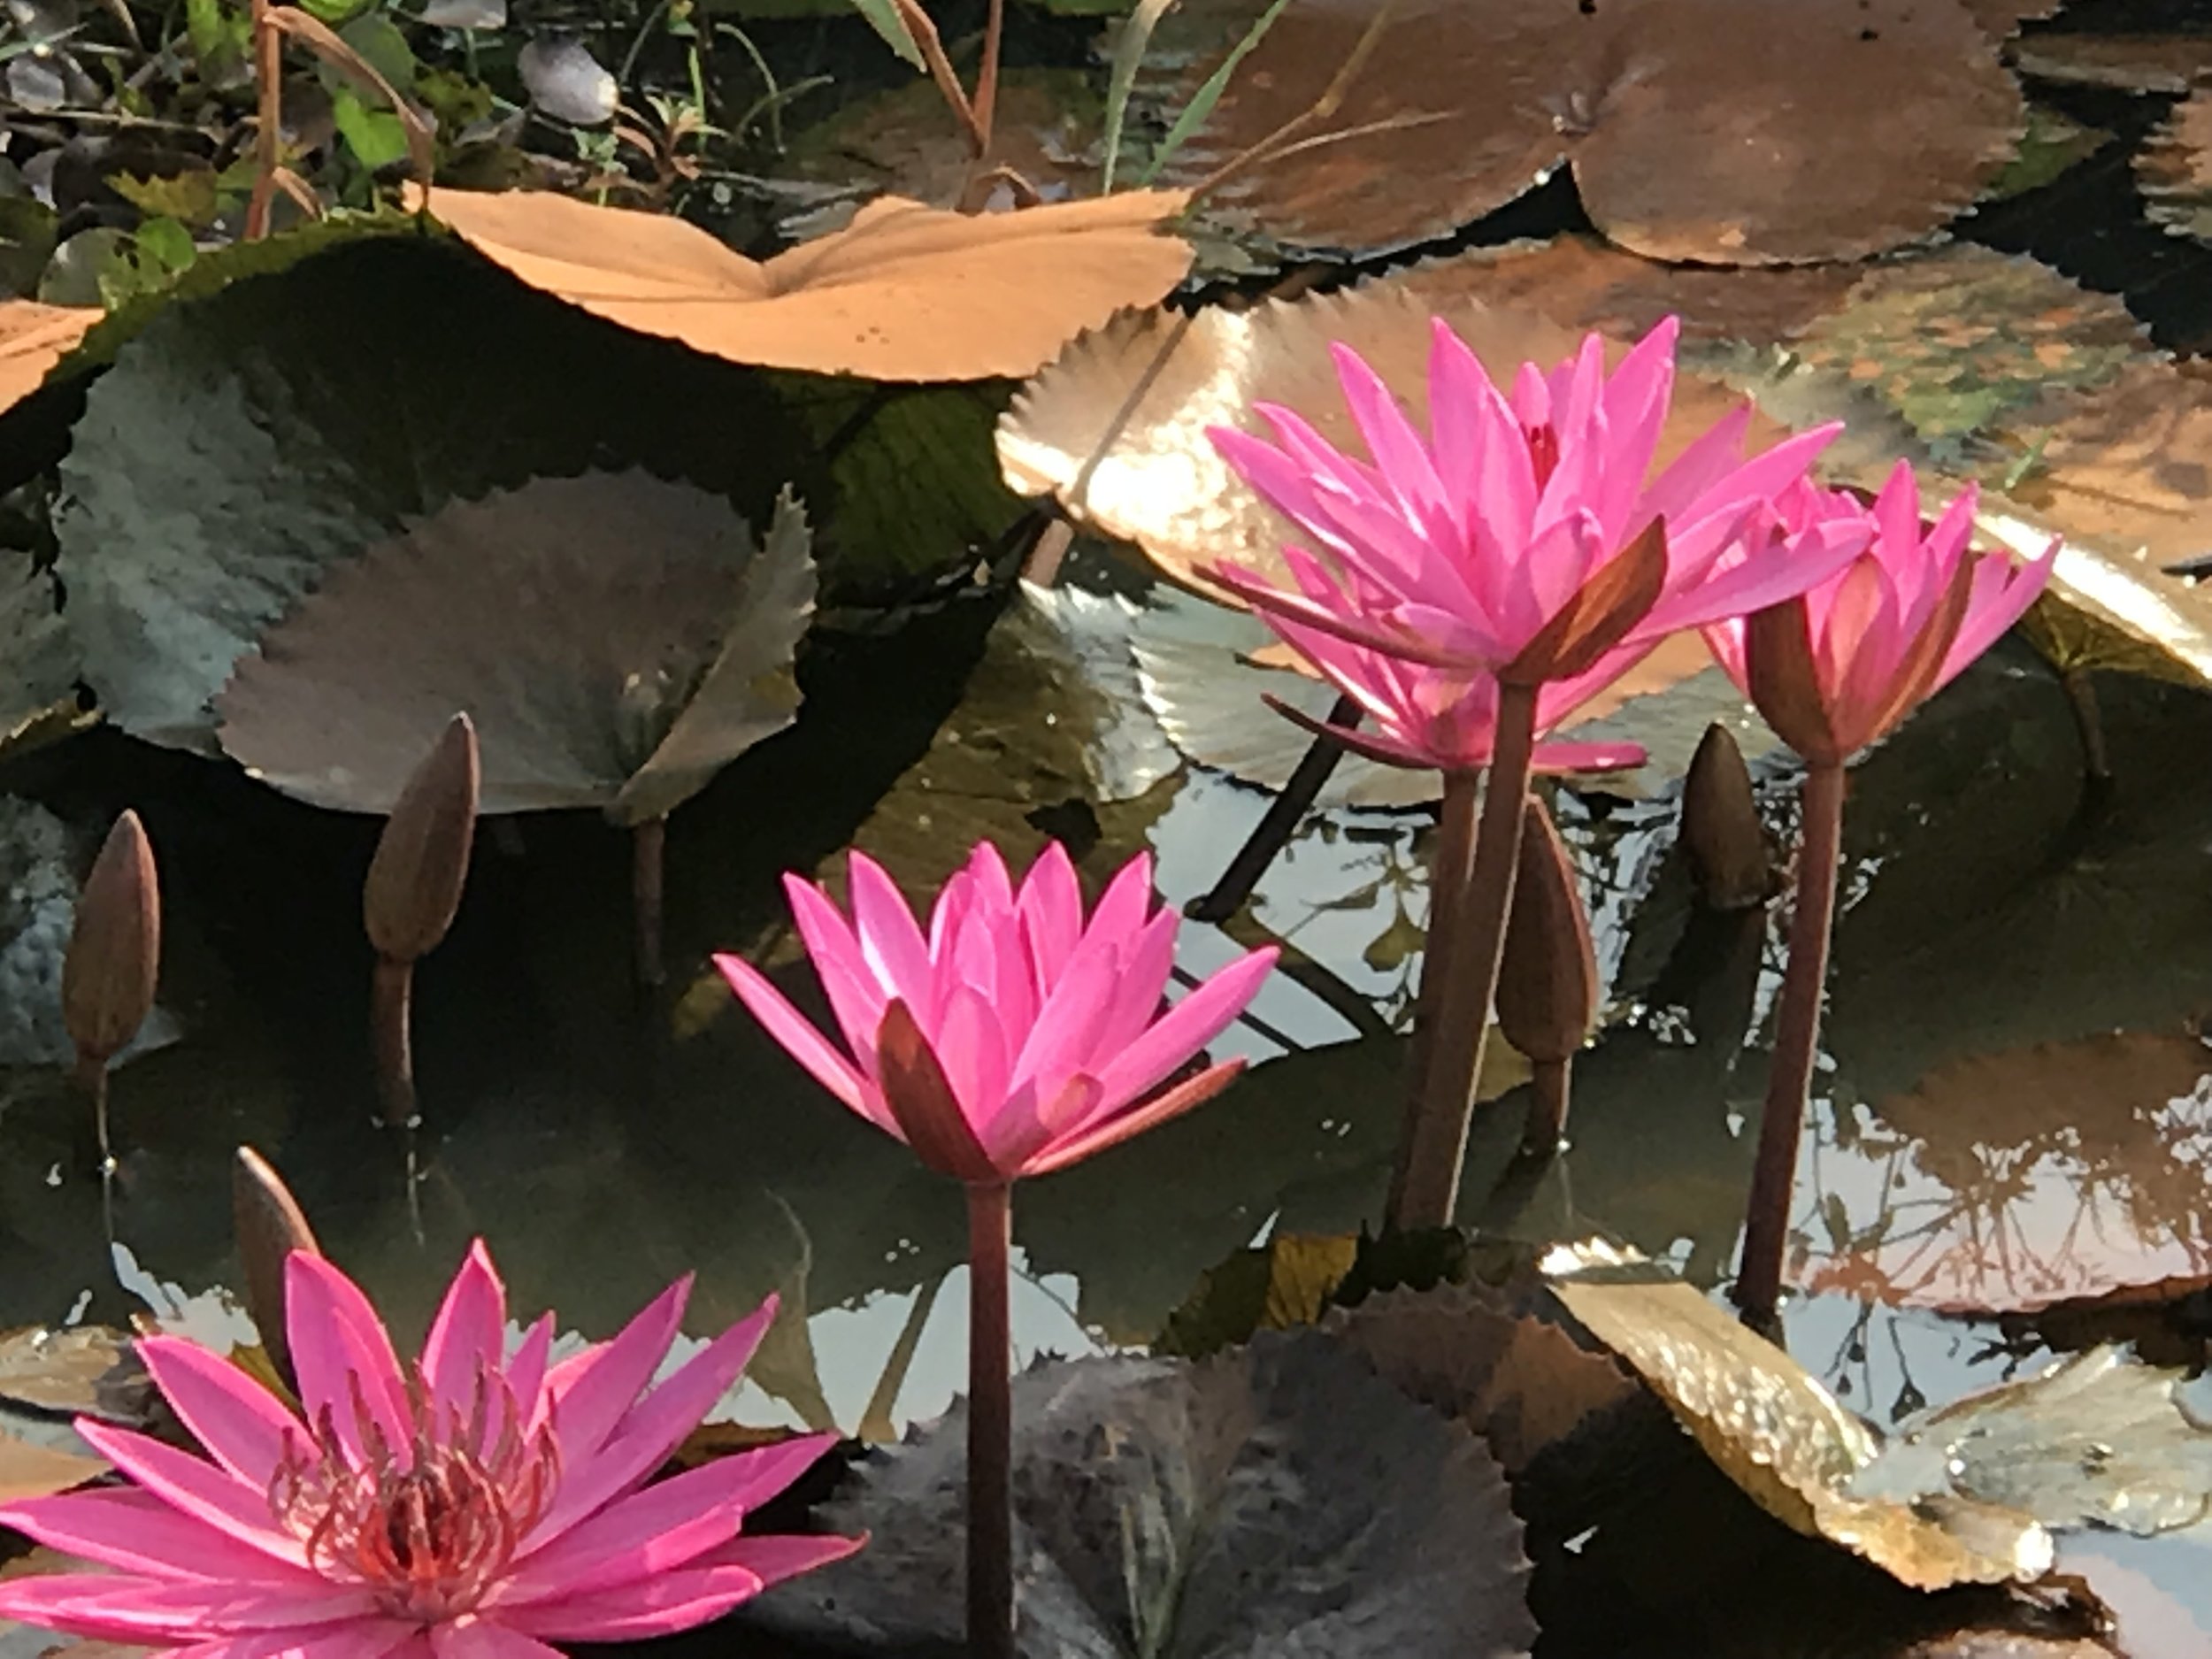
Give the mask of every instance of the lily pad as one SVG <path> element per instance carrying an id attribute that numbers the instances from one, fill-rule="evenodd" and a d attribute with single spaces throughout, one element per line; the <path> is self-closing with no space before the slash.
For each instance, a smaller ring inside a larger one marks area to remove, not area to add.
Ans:
<path id="1" fill-rule="evenodd" d="M 1964 1497 L 1922 1497 L 1910 1503 L 1857 1495 L 1852 1482 L 1882 1449 L 1879 1436 L 1782 1350 L 1741 1325 L 1697 1290 L 1662 1271 L 1609 1252 L 1563 1248 L 1549 1263 L 1555 1291 L 1574 1317 L 1633 1367 L 1723 1471 L 1769 1514 L 1801 1533 L 1828 1539 L 1881 1567 L 1902 1582 L 1923 1589 L 2037 1578 L 2051 1568 L 2055 1548 L 2046 1529 L 2028 1516 Z"/>
<path id="2" fill-rule="evenodd" d="M 1317 1324 L 1330 1306 L 1333 1294 L 1354 1265 L 1361 1241 L 1352 1235 L 1276 1234 L 1263 1245 L 1242 1250 L 1205 1273 L 1185 1302 L 1171 1313 L 1153 1352 L 1199 1360 L 1249 1340 L 1259 1330 L 1277 1331 Z"/>
<path id="3" fill-rule="evenodd" d="M 61 472 L 65 501 L 56 524 L 72 629 L 107 717 L 134 734 L 172 746 L 214 750 L 211 698 L 265 630 L 341 563 L 447 502 L 527 480 L 642 459 L 736 497 L 763 503 L 795 469 L 797 440 L 772 389 L 751 376 L 595 325 L 421 237 L 364 240 L 155 316 L 92 387 Z"/>
<path id="4" fill-rule="evenodd" d="M 1038 1366 L 1016 1380 L 1014 1468 L 1019 1652 L 1034 1659 L 1229 1658 L 1444 1659 L 1525 1654 L 1536 1633 L 1523 1601 L 1527 1563 L 1500 1470 L 1472 1436 L 1406 1399 L 1325 1336 L 1264 1334 L 1246 1349 L 1196 1364 L 1165 1359 L 1119 1358 Z M 962 1626 L 965 1413 L 959 1408 L 907 1445 L 860 1464 L 858 1488 L 826 1505 L 829 1524 L 870 1531 L 869 1551 L 769 1593 L 746 1610 L 771 1630 L 875 1643 L 956 1643 Z"/>
<path id="5" fill-rule="evenodd" d="M 449 506 L 340 568 L 245 657 L 217 703 L 224 749 L 274 787 L 319 805 L 367 813 L 388 811 L 432 741 L 457 710 L 472 717 L 483 758 L 480 807 L 486 814 L 593 806 L 626 826 L 666 815 L 744 749 L 790 724 L 799 705 L 791 658 L 814 609 L 815 579 L 803 512 L 786 495 L 762 544 L 721 497 L 634 472 L 543 480 Z"/>
<path id="6" fill-rule="evenodd" d="M 1029 374 L 1083 328 L 1098 325 L 1123 308 L 1156 303 L 1181 281 L 1191 263 L 1188 246 L 1162 228 L 1187 203 L 1178 192 L 1132 192 L 1006 213 L 964 215 L 887 196 L 867 204 L 847 227 L 758 264 L 738 254 L 698 227 L 662 213 L 600 206 L 544 192 L 481 193 L 442 189 L 427 196 L 412 186 L 408 198 L 488 258 L 529 283 L 617 324 L 740 364 L 911 381 L 962 380 Z"/>
<path id="7" fill-rule="evenodd" d="M 2010 155 L 2024 125 L 2023 99 L 1985 31 L 1952 0 L 1635 0 L 1598 6 L 1572 0 L 1429 0 L 1383 9 L 1378 0 L 1305 0 L 1283 12 L 1235 71 L 1214 110 L 1170 165 L 1169 179 L 1193 185 L 1307 116 L 1379 21 L 1367 57 L 1318 130 L 1235 172 L 1210 198 L 1208 211 L 1255 234 L 1297 249 L 1367 255 L 1432 241 L 1501 207 L 1569 161 L 1586 210 L 1609 239 L 1653 257 L 1730 265 L 1789 264 L 1863 257 L 1927 236 L 1963 210 Z M 1163 29 L 1194 63 L 1171 96 L 1184 104 L 1246 33 L 1259 7 L 1217 0 Z"/>
<path id="8" fill-rule="evenodd" d="M 2212 37 L 2200 34 L 2142 32 L 2112 33 L 2045 32 L 2021 42 L 2012 50 L 2012 61 L 2023 74 L 2059 83 L 2168 95 L 2185 94 L 2212 68 Z"/>
<path id="9" fill-rule="evenodd" d="M 2212 90 L 2195 92 L 2177 105 L 2137 155 L 2136 168 L 2149 218 L 2171 232 L 2212 241 Z"/>
<path id="10" fill-rule="evenodd" d="M 2212 1050 L 2192 1031 L 2114 1033 L 1955 1060 L 1932 1071 L 1913 1090 L 1877 1102 L 1856 1151 L 1827 1155 L 1862 1166 L 1860 1179 L 1840 1162 L 1827 1171 L 1842 1223 L 1838 1247 L 1808 1256 L 1793 1271 L 1806 1287 L 1844 1286 L 1887 1302 L 1957 1311 L 2029 1311 L 2070 1302 L 2162 1299 L 2212 1284 Z"/>
<path id="11" fill-rule="evenodd" d="M 4 753 L 57 709 L 75 704 L 78 658 L 73 641 L 58 611 L 54 580 L 29 555 L 0 550 L 0 664 L 5 664 L 6 690 L 0 701 L 0 753 Z"/>

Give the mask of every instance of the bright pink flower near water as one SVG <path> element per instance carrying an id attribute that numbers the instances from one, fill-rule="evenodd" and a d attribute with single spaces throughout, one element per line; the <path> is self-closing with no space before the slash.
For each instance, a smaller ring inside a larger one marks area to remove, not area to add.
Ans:
<path id="1" fill-rule="evenodd" d="M 740 1375 L 773 1317 L 772 1301 L 655 1386 L 651 1379 L 676 1338 L 689 1283 L 680 1280 L 612 1340 L 551 1366 L 549 1314 L 506 1355 L 504 1290 L 480 1242 L 460 1267 L 416 1363 L 403 1369 L 383 1325 L 360 1290 L 321 1257 L 296 1252 L 287 1264 L 288 1325 L 305 1417 L 239 1367 L 187 1340 L 153 1336 L 138 1351 L 177 1416 L 208 1454 L 202 1459 L 134 1432 L 81 1420 L 83 1437 L 136 1484 L 0 1505 L 0 1524 L 114 1571 L 26 1578 L 0 1584 L 0 1615 L 88 1638 L 152 1646 L 204 1659 L 549 1659 L 549 1641 L 619 1641 L 685 1629 L 716 1617 L 777 1581 L 849 1554 L 858 1542 L 839 1537 L 738 1536 L 744 1516 L 810 1466 L 835 1438 L 821 1434 L 716 1461 L 649 1486 L 644 1484 Z"/>
<path id="2" fill-rule="evenodd" d="M 1577 657 L 1546 710 L 1554 722 L 1642 659 L 1664 635 L 1783 601 L 1832 570 L 1843 555 L 1809 544 L 1743 552 L 1740 534 L 1753 510 L 1796 481 L 1841 427 L 1829 424 L 1743 457 L 1749 407 L 1733 411 L 1655 473 L 1654 464 L 1671 404 L 1678 325 L 1671 317 L 1655 327 L 1608 374 L 1599 335 L 1548 374 L 1525 364 L 1509 396 L 1499 389 L 1471 349 L 1440 319 L 1434 325 L 1428 386 L 1429 434 L 1417 431 L 1379 375 L 1348 346 L 1334 348 L 1343 392 L 1371 460 L 1345 456 L 1294 411 L 1258 404 L 1279 442 L 1225 427 L 1210 434 L 1228 462 L 1311 541 L 1285 551 L 1297 588 L 1286 591 L 1235 567 L 1213 573 L 1269 620 L 1417 661 L 1527 683 L 1553 678 L 1540 635 L 1656 522 L 1664 527 L 1664 565 L 1653 599 L 1602 637 L 1601 674 Z"/>
<path id="3" fill-rule="evenodd" d="M 982 842 L 940 893 L 926 935 L 888 874 L 862 853 L 849 858 L 850 920 L 820 888 L 794 875 L 785 879 L 795 920 L 845 1041 L 842 1049 L 825 1037 L 753 965 L 730 955 L 715 958 L 734 992 L 776 1040 L 849 1108 L 913 1148 L 933 1168 L 972 1184 L 1003 1181 L 1066 1167 L 1194 1106 L 1225 1085 L 1241 1062 L 1223 1062 L 1164 1092 L 1164 1086 L 1250 1003 L 1276 958 L 1272 948 L 1244 954 L 1163 1011 L 1179 918 L 1153 903 L 1150 857 L 1140 855 L 1119 872 L 1086 920 L 1076 872 L 1057 842 L 1042 854 L 1017 889 L 996 849 Z M 896 1032 L 902 1018 L 919 1038 L 920 1056 Z"/>
<path id="4" fill-rule="evenodd" d="M 1966 488 L 1932 526 L 1924 521 L 1911 466 L 1901 461 L 1870 508 L 1854 495 L 1803 485 L 1780 496 L 1764 513 L 1765 533 L 1779 544 L 1835 534 L 1837 526 L 1855 527 L 1863 551 L 1807 593 L 1758 614 L 1714 624 L 1704 632 L 1715 656 L 1786 742 L 1815 764 L 1839 764 L 1885 736 L 1996 641 L 2044 591 L 2060 547 L 2055 538 L 2040 558 L 2023 567 L 2004 556 L 1983 557 L 1969 551 L 1978 492 Z"/>

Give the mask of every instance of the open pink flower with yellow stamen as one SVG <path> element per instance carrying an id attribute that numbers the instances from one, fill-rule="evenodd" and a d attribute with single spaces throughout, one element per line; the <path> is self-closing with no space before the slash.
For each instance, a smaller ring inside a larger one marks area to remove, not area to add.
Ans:
<path id="1" fill-rule="evenodd" d="M 1257 404 L 1277 442 L 1232 428 L 1211 428 L 1214 444 L 1245 480 L 1298 528 L 1311 545 L 1286 549 L 1295 587 L 1286 589 L 1232 565 L 1210 572 L 1268 620 L 1423 664 L 1526 684 L 1548 681 L 1580 689 L 1549 699 L 1554 721 L 1633 666 L 1665 635 L 1782 601 L 1832 571 L 1847 551 L 1811 542 L 1743 551 L 1738 541 L 1749 513 L 1798 479 L 1841 427 L 1829 424 L 1744 457 L 1748 405 L 1719 421 L 1662 469 L 1654 465 L 1671 402 L 1677 321 L 1668 318 L 1607 372 L 1601 337 L 1589 334 L 1577 355 L 1548 373 L 1525 364 L 1509 395 L 1498 388 L 1474 353 L 1440 319 L 1434 323 L 1428 383 L 1429 434 L 1417 431 L 1377 373 L 1348 346 L 1334 348 L 1340 383 L 1371 460 L 1346 456 L 1292 410 Z"/>
<path id="2" fill-rule="evenodd" d="M 1814 765 L 1840 764 L 1891 733 L 1922 703 L 1951 681 L 2018 620 L 2047 585 L 2061 542 L 2055 537 L 2042 557 L 2023 567 L 2003 556 L 1978 556 L 1969 550 L 1978 491 L 1969 485 L 1933 524 L 1924 523 L 1914 471 L 1901 461 L 1870 508 L 1855 495 L 1802 484 L 1784 494 L 1760 514 L 1763 534 L 1784 548 L 1815 537 L 1832 541 L 1841 526 L 1863 550 L 1806 593 L 1759 612 L 1709 625 L 1704 634 L 1716 657 L 1784 741 Z"/>
<path id="3" fill-rule="evenodd" d="M 849 1555 L 859 1543 L 841 1537 L 740 1536 L 745 1516 L 810 1466 L 835 1438 L 820 1434 L 714 1462 L 650 1486 L 644 1484 L 740 1375 L 774 1315 L 772 1300 L 656 1386 L 652 1379 L 677 1336 L 689 1280 L 672 1286 L 613 1340 L 552 1365 L 550 1315 L 506 1355 L 504 1290 L 480 1242 L 457 1272 L 416 1363 L 403 1368 L 384 1326 L 358 1287 L 321 1257 L 296 1252 L 287 1263 L 287 1325 L 304 1412 L 297 1412 L 243 1371 L 188 1340 L 152 1336 L 138 1345 L 148 1370 L 205 1458 L 123 1429 L 81 1420 L 83 1437 L 136 1484 L 0 1505 L 0 1524 L 113 1571 L 25 1578 L 0 1584 L 0 1615 L 83 1637 L 173 1649 L 197 1659 L 549 1659 L 551 1641 L 615 1641 L 682 1630 L 718 1617 L 776 1581 Z"/>
<path id="4" fill-rule="evenodd" d="M 850 921 L 815 884 L 786 877 L 794 916 L 846 1042 L 841 1052 L 751 964 L 726 954 L 715 961 L 741 1000 L 792 1056 L 851 1110 L 910 1146 L 929 1166 L 970 1183 L 1002 1182 L 1066 1167 L 1198 1104 L 1225 1086 L 1242 1063 L 1223 1062 L 1171 1088 L 1161 1087 L 1251 1002 L 1277 956 L 1271 948 L 1247 953 L 1164 1010 L 1179 917 L 1154 904 L 1149 856 L 1133 858 L 1110 883 L 1087 920 L 1074 867 L 1056 841 L 1043 852 L 1017 890 L 996 849 L 985 842 L 940 893 L 926 935 L 888 874 L 863 853 L 849 858 Z"/>

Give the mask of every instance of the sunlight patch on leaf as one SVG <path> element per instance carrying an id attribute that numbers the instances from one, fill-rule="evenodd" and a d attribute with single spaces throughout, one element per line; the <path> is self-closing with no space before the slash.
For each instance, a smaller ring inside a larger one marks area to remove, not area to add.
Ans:
<path id="1" fill-rule="evenodd" d="M 1250 1340 L 1260 1330 L 1278 1331 L 1318 1323 L 1329 1306 L 1333 1294 L 1354 1264 L 1360 1241 L 1352 1235 L 1274 1235 L 1263 1245 L 1239 1252 L 1202 1275 L 1188 1297 L 1169 1317 L 1153 1348 L 1156 1353 L 1200 1360 Z"/>

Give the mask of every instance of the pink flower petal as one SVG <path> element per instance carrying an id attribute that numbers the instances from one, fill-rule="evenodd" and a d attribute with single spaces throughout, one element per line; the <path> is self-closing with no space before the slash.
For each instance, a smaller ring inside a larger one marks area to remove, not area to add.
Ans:
<path id="1" fill-rule="evenodd" d="M 835 1535 L 760 1534 L 740 1536 L 699 1564 L 743 1567 L 759 1578 L 765 1587 L 850 1556 L 864 1547 L 865 1540 Z"/>
<path id="2" fill-rule="evenodd" d="M 924 1005 L 932 980 L 930 951 L 909 904 L 884 869 L 863 853 L 855 852 L 849 858 L 849 878 L 855 932 L 862 952 L 874 975 L 890 996 L 906 1001 L 910 1009 Z"/>
<path id="3" fill-rule="evenodd" d="M 307 1635 L 316 1628 L 374 1617 L 380 1611 L 373 1591 L 318 1579 L 306 1588 L 202 1579 L 174 1580 L 104 1573 L 36 1576 L 0 1583 L 0 1616 L 97 1640 L 158 1643 L 259 1631 L 293 1630 Z"/>
<path id="4" fill-rule="evenodd" d="M 266 1387 L 237 1366 L 191 1341 L 156 1335 L 140 1340 L 136 1352 L 180 1421 L 219 1466 L 247 1485 L 266 1490 L 283 1456 L 288 1439 L 304 1443 L 308 1436 L 296 1417 Z"/>
<path id="5" fill-rule="evenodd" d="M 288 1565 L 256 1548 L 243 1547 L 228 1529 L 213 1525 L 173 1507 L 150 1491 L 130 1488 L 97 1488 L 50 1497 L 23 1500 L 0 1507 L 0 1524 L 61 1552 L 130 1573 L 156 1578 L 213 1578 L 237 1583 L 257 1582 L 296 1587 L 319 1582 L 318 1576 L 305 1568 Z"/>
<path id="6" fill-rule="evenodd" d="M 712 960 L 741 1002 L 773 1039 L 838 1100 L 886 1130 L 896 1133 L 884 1113 L 872 1103 L 870 1087 L 848 1057 L 841 1052 L 752 964 L 730 954 L 717 954 Z"/>
<path id="7" fill-rule="evenodd" d="M 81 1418 L 77 1422 L 78 1432 L 96 1451 L 160 1501 L 278 1563 L 300 1568 L 308 1565 L 299 1540 L 275 1525 L 265 1489 L 247 1485 L 215 1466 L 140 1433 Z"/>
<path id="8" fill-rule="evenodd" d="M 427 1633 L 433 1659 L 561 1659 L 559 1650 L 526 1634 L 484 1617 L 466 1616 L 434 1624 Z"/>
<path id="9" fill-rule="evenodd" d="M 1063 843 L 1054 840 L 1039 856 L 1023 882 L 1017 907 L 1022 921 L 1022 936 L 1029 956 L 1034 995 L 1041 1004 L 1065 965 L 1082 933 L 1082 897 L 1073 865 Z"/>
<path id="10" fill-rule="evenodd" d="M 1228 1026 L 1255 998 L 1274 964 L 1278 952 L 1271 946 L 1249 953 L 1211 975 L 1101 1071 L 1097 1077 L 1110 1110 L 1141 1097 L 1192 1057 Z"/>
<path id="11" fill-rule="evenodd" d="M 1023 1172 L 1033 1177 L 1067 1168 L 1190 1110 L 1211 1099 L 1243 1070 L 1243 1061 L 1233 1060 L 1216 1065 L 1129 1112 L 1101 1118 L 1094 1115 L 1089 1127 L 1062 1133 L 1042 1155 L 1032 1160 Z"/>
<path id="12" fill-rule="evenodd" d="M 365 1425 L 357 1422 L 357 1399 L 389 1448 L 405 1447 L 411 1439 L 412 1418 L 406 1384 L 384 1325 L 360 1289 L 332 1263 L 318 1256 L 295 1250 L 286 1263 L 287 1323 L 295 1369 L 307 1420 L 319 1425 L 326 1412 L 340 1440 L 352 1456 L 361 1457 Z"/>
<path id="13" fill-rule="evenodd" d="M 680 1570 L 609 1591 L 514 1609 L 506 1622 L 511 1627 L 563 1641 L 616 1641 L 664 1635 L 706 1623 L 757 1594 L 764 1586 L 758 1576 L 744 1566 L 727 1565 Z"/>
<path id="14" fill-rule="evenodd" d="M 565 1479 L 588 1467 L 651 1381 L 678 1333 L 694 1280 L 686 1274 L 633 1318 L 615 1338 L 562 1362 L 548 1376 L 544 1394 L 563 1458 Z"/>
<path id="15" fill-rule="evenodd" d="M 249 1632 L 166 1649 L 164 1659 L 433 1659 L 429 1643 L 414 1623 L 387 1618 L 366 1618 L 303 1631 L 288 1630 Z"/>
<path id="16" fill-rule="evenodd" d="M 448 1423 L 465 1423 L 476 1405 L 484 1380 L 503 1370 L 506 1311 L 504 1289 L 481 1239 L 472 1244 L 444 1298 L 424 1343 L 419 1365 L 433 1402 L 448 1415 Z"/>

